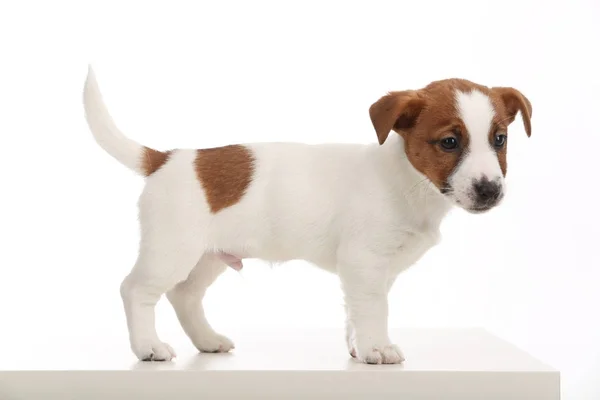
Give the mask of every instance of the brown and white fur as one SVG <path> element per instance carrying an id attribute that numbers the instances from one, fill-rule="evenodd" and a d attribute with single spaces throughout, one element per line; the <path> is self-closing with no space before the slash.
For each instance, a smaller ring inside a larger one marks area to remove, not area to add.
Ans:
<path id="1" fill-rule="evenodd" d="M 520 111 L 528 136 L 531 132 L 531 103 L 518 91 L 511 88 L 490 88 L 457 78 L 434 82 L 422 89 L 388 93 L 370 107 L 370 116 L 380 143 L 371 145 L 271 143 L 246 144 L 199 150 L 183 149 L 162 152 L 147 148 L 125 137 L 112 120 L 104 104 L 93 72 L 90 68 L 84 91 L 86 118 L 97 142 L 112 156 L 147 179 L 139 201 L 141 240 L 137 262 L 120 287 L 133 351 L 140 360 L 171 360 L 176 353 L 158 337 L 155 327 L 155 304 L 165 292 L 186 334 L 201 352 L 227 352 L 234 347 L 232 341 L 212 329 L 203 312 L 202 299 L 207 289 L 228 265 L 239 270 L 245 257 L 277 262 L 300 258 L 339 275 L 345 297 L 348 352 L 365 363 L 401 363 L 404 359 L 400 349 L 389 340 L 387 324 L 388 310 L 387 295 L 398 274 L 416 262 L 430 248 L 439 242 L 439 224 L 453 204 L 475 213 L 491 209 L 502 200 L 505 185 L 507 128 Z"/>

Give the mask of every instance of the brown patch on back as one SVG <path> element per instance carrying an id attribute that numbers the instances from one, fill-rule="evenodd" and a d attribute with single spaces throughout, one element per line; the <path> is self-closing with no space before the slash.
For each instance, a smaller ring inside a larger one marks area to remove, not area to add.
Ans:
<path id="1" fill-rule="evenodd" d="M 198 150 L 195 162 L 195 166 L 198 178 L 204 190 L 206 198 L 212 213 L 216 213 L 221 210 L 236 204 L 241 200 L 252 180 L 254 172 L 254 157 L 250 149 L 242 145 L 230 145 L 222 147 Z"/>
<path id="2" fill-rule="evenodd" d="M 165 164 L 168 160 L 171 154 L 171 151 L 162 152 L 146 147 L 143 148 L 142 163 L 142 169 L 145 175 L 148 176 L 155 172 Z"/>

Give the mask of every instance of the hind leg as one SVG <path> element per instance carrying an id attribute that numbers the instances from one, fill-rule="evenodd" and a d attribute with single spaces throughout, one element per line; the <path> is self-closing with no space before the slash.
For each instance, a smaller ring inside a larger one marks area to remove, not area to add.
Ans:
<path id="1" fill-rule="evenodd" d="M 141 361 L 167 361 L 175 357 L 175 353 L 171 347 L 159 339 L 155 326 L 155 306 L 162 295 L 172 288 L 178 283 L 186 279 L 196 262 L 202 250 L 198 248 L 192 236 L 183 234 L 159 235 L 150 232 L 142 235 L 142 243 L 137 261 L 130 274 L 126 277 L 121 286 L 121 294 L 126 315 L 129 332 L 131 348 L 134 353 Z"/>
<path id="2" fill-rule="evenodd" d="M 167 297 L 173 306 L 183 329 L 198 350 L 202 352 L 227 352 L 234 348 L 233 342 L 226 337 L 215 332 L 206 319 L 202 302 L 207 289 L 227 267 L 215 254 L 204 254 L 185 281 L 179 283 L 167 293 Z"/>

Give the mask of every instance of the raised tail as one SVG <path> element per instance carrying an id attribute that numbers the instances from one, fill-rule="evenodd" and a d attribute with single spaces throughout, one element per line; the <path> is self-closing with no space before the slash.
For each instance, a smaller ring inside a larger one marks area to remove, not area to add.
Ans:
<path id="1" fill-rule="evenodd" d="M 108 111 L 103 100 L 93 69 L 89 66 L 88 75 L 85 83 L 83 99 L 86 119 L 89 127 L 97 143 L 113 157 L 123 164 L 141 175 L 147 176 L 151 174 L 159 168 L 168 160 L 169 152 L 161 152 L 144 146 L 128 138 L 119 130 Z"/>

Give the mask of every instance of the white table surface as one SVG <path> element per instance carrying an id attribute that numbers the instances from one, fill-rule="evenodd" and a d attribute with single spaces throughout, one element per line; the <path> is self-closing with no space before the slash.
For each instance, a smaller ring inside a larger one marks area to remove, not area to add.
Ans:
<path id="1" fill-rule="evenodd" d="M 8 346 L 0 359 L 0 399 L 135 399 L 140 398 L 163 399 L 220 398 L 243 399 L 299 399 L 311 397 L 353 399 L 371 398 L 491 400 L 560 399 L 559 373 L 510 344 L 480 329 L 406 329 L 392 332 L 392 338 L 404 351 L 407 360 L 401 365 L 364 365 L 353 360 L 347 352 L 342 331 L 324 330 L 285 332 L 250 332 L 232 337 L 237 347 L 231 354 L 198 354 L 187 341 L 171 342 L 179 357 L 171 362 L 137 362 L 125 344 L 126 332 L 119 336 L 45 338 L 23 350 Z"/>

